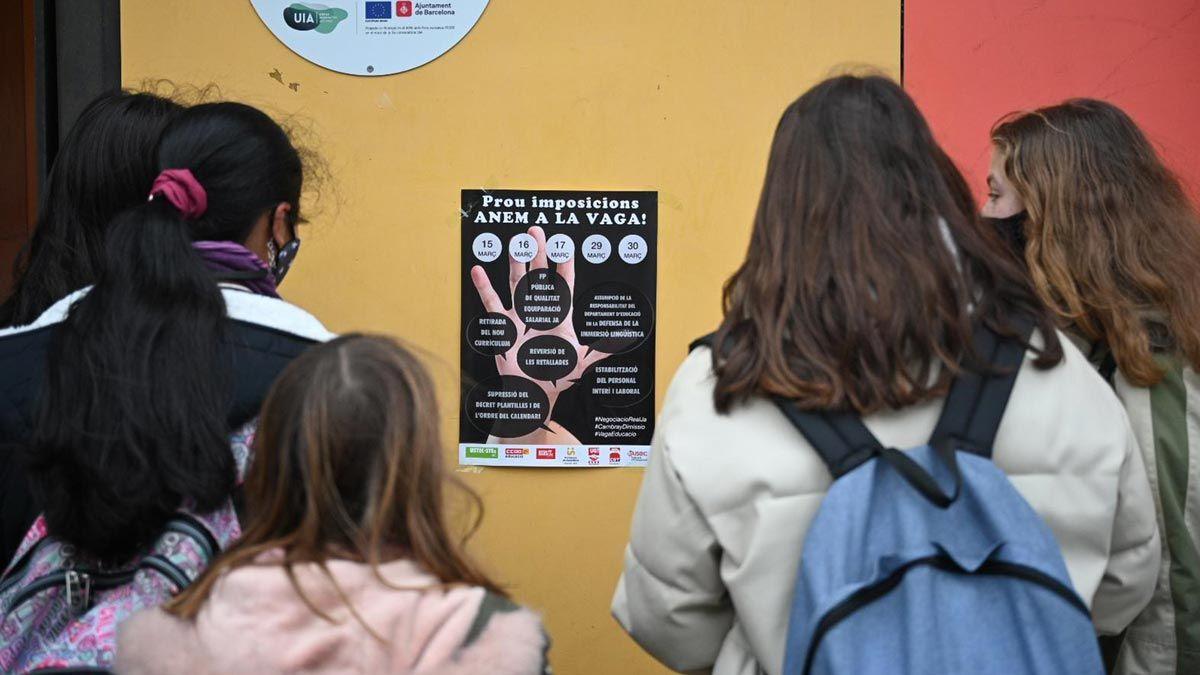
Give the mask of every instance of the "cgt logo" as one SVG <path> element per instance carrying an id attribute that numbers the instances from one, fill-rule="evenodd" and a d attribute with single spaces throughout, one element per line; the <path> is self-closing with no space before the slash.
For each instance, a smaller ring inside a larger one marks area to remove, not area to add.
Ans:
<path id="1" fill-rule="evenodd" d="M 598 465 L 600 462 L 600 449 L 597 447 L 591 447 L 587 449 L 588 457 L 588 465 Z"/>
<path id="2" fill-rule="evenodd" d="M 556 460 L 556 448 L 536 448 L 536 459 L 541 460 Z"/>
<path id="3" fill-rule="evenodd" d="M 609 459 L 609 464 L 621 464 L 621 455 L 620 448 L 614 447 L 610 448 Z"/>
<path id="4" fill-rule="evenodd" d="M 399 18 L 408 18 L 412 16 L 413 10 L 412 2 L 409 0 L 398 0 L 396 3 L 396 16 Z"/>
<path id="5" fill-rule="evenodd" d="M 328 7 L 324 5 L 314 4 L 293 3 L 283 10 L 283 17 L 286 25 L 294 30 L 301 31 L 314 31 L 320 34 L 327 34 L 332 32 L 340 23 L 348 17 L 348 13 L 344 9 Z"/>

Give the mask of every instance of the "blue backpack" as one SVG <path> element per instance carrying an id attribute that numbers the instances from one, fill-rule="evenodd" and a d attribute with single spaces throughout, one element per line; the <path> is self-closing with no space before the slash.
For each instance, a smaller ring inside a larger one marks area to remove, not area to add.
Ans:
<path id="1" fill-rule="evenodd" d="M 991 461 L 991 447 L 1026 350 L 1021 344 L 980 328 L 974 340 L 981 356 L 991 360 L 993 375 L 962 371 L 953 383 L 943 413 L 928 444 L 905 452 L 883 446 L 852 413 L 802 411 L 784 399 L 775 402 L 822 457 L 835 479 L 806 535 L 788 626 L 784 672 L 790 675 L 817 673 L 866 675 L 886 673 L 996 675 L 1105 673 L 1088 608 L 1074 590 L 1054 534 Z"/>

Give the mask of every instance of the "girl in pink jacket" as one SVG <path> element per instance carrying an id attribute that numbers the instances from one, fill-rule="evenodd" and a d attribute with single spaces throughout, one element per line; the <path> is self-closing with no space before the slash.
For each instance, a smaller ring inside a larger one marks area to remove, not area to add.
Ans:
<path id="1" fill-rule="evenodd" d="M 417 358 L 388 338 L 351 335 L 311 349 L 283 372 L 265 403 L 246 484 L 247 520 L 244 538 L 232 547 L 194 584 L 162 608 L 137 614 L 119 629 L 116 670 L 120 673 L 407 673 L 529 675 L 548 672 L 545 657 L 548 643 L 537 616 L 515 604 L 461 552 L 443 516 L 443 486 L 450 478 L 444 473 L 434 386 Z M 479 498 L 463 486 L 465 492 L 479 507 Z"/>

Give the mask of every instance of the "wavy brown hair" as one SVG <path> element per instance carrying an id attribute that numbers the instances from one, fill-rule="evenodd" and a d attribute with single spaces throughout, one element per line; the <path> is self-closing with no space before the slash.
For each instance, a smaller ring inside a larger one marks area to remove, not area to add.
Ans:
<path id="1" fill-rule="evenodd" d="M 1013 320 L 1017 315 L 1030 316 L 1042 334 L 1039 365 L 1046 368 L 1061 360 L 1061 348 L 1051 320 L 994 231 L 981 225 L 966 181 L 937 143 L 915 104 L 897 84 L 882 76 L 832 78 L 813 87 L 785 110 L 776 130 L 747 256 L 724 288 L 724 319 L 715 338 L 716 408 L 722 411 L 754 395 L 778 395 L 809 409 L 849 409 L 861 413 L 903 407 L 943 395 L 960 364 L 983 367 L 971 344 L 975 325 L 980 322 L 1007 336 L 1019 335 Z"/>
<path id="2" fill-rule="evenodd" d="M 380 582 L 379 565 L 394 559 L 409 558 L 446 584 L 479 585 L 503 596 L 503 591 L 468 559 L 450 533 L 444 514 L 443 486 L 454 480 L 444 469 L 434 386 L 426 370 L 413 354 L 388 338 L 350 334 L 307 351 L 282 373 L 265 402 L 254 446 L 255 456 L 246 479 L 247 520 L 244 535 L 193 584 L 165 606 L 168 611 L 180 617 L 195 618 L 222 574 L 253 563 L 260 554 L 277 549 L 283 550 L 282 564 L 302 600 L 316 613 L 331 621 L 308 600 L 294 577 L 294 564 L 315 563 L 337 587 L 325 563 L 334 558 L 371 564 Z M 465 485 L 455 482 L 471 499 L 479 516 L 483 513 L 480 498 Z"/>
<path id="3" fill-rule="evenodd" d="M 1127 114 L 1108 102 L 1076 98 L 1065 103 L 1007 117 L 992 129 L 992 141 L 1003 159 L 1004 169 L 1028 212 L 1026 258 L 1034 284 L 1043 301 L 1065 322 L 1087 339 L 1107 344 L 1122 374 L 1136 386 L 1152 386 L 1165 375 L 1153 356 L 1156 351 L 1175 352 L 1200 371 L 1200 219 L 1176 177 L 1161 161 L 1150 142 Z"/>

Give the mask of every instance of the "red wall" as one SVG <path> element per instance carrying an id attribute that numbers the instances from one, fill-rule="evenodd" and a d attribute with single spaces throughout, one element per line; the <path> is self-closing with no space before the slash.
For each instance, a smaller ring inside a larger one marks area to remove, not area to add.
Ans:
<path id="1" fill-rule="evenodd" d="M 1187 185 L 1194 198 L 1200 198 L 1200 0 L 904 0 L 904 83 L 929 119 L 941 143 L 957 161 L 980 198 L 983 194 L 989 154 L 988 130 L 994 121 L 1006 112 L 1056 103 L 1067 98 L 1084 96 L 1109 100 L 1128 111 Z"/>

